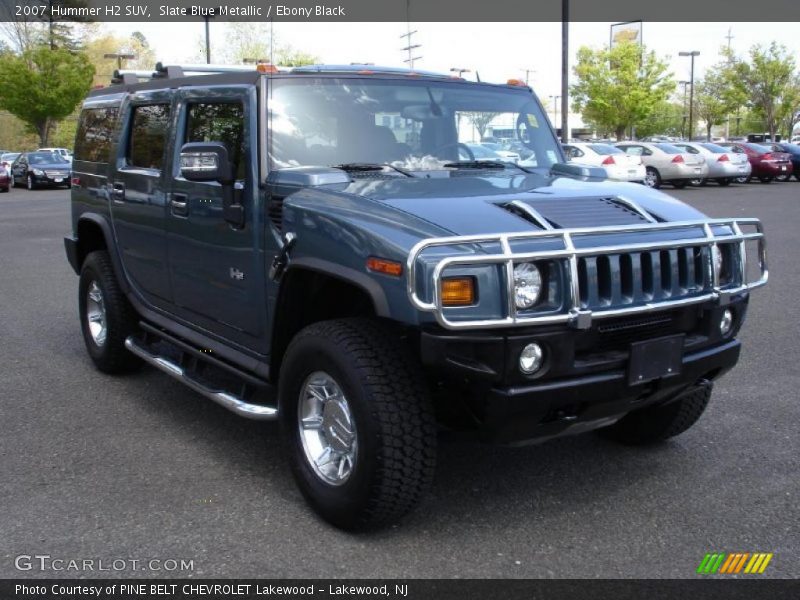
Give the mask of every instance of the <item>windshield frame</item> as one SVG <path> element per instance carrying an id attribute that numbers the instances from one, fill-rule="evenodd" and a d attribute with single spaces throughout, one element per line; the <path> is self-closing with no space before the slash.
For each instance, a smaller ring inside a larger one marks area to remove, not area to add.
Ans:
<path id="1" fill-rule="evenodd" d="M 343 82 L 357 80 L 423 86 L 430 85 L 451 87 L 460 86 L 480 87 L 489 90 L 495 90 L 526 95 L 528 101 L 534 104 L 537 112 L 538 127 L 542 132 L 542 143 L 550 146 L 547 150 L 552 151 L 555 159 L 552 164 L 565 163 L 566 159 L 558 138 L 545 109 L 538 96 L 528 86 L 516 86 L 483 82 L 470 82 L 442 77 L 413 77 L 409 75 L 367 75 L 345 72 L 328 73 L 316 72 L 261 76 L 259 83 L 259 112 L 258 127 L 259 149 L 259 164 L 262 182 L 264 182 L 271 171 L 286 168 L 274 165 L 272 154 L 272 122 L 270 110 L 273 92 L 276 88 L 288 82 L 295 85 L 302 85 L 302 80 L 337 80 Z M 549 170 L 552 165 L 539 167 L 527 167 L 531 171 L 545 169 Z M 480 140 L 474 143 L 482 144 Z M 523 143 L 515 137 L 513 139 Z"/>

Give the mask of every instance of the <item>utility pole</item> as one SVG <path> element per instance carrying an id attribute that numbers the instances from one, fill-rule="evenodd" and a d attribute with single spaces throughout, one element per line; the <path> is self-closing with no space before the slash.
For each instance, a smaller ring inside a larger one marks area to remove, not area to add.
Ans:
<path id="1" fill-rule="evenodd" d="M 679 56 L 689 56 L 691 61 L 690 74 L 690 88 L 689 111 L 688 139 L 690 142 L 692 138 L 693 118 L 693 104 L 694 82 L 694 61 L 695 57 L 700 55 L 700 51 L 689 51 L 685 52 L 679 52 Z"/>
<path id="2" fill-rule="evenodd" d="M 210 45 L 210 26 L 209 24 L 212 17 L 209 15 L 204 15 L 205 27 L 205 31 L 206 63 L 209 64 L 211 63 Z"/>
<path id="3" fill-rule="evenodd" d="M 530 75 L 531 73 L 535 75 L 537 71 L 535 70 L 537 69 L 531 69 L 527 68 L 525 69 L 521 69 L 524 71 L 525 75 L 524 82 L 525 80 L 526 85 L 530 86 Z"/>
<path id="4" fill-rule="evenodd" d="M 116 59 L 118 66 L 118 70 L 122 70 L 122 60 L 132 60 L 136 59 L 136 55 L 127 53 L 105 53 L 104 56 L 105 59 Z"/>
<path id="5" fill-rule="evenodd" d="M 568 112 L 569 108 L 568 97 L 569 91 L 568 87 L 569 51 L 569 0 L 562 0 L 562 65 L 561 100 L 562 104 L 561 127 L 561 137 L 562 143 L 567 143 L 569 139 Z"/>
<path id="6" fill-rule="evenodd" d="M 732 35 L 732 28 L 729 27 L 728 34 L 728 35 L 724 37 L 727 39 L 727 47 L 730 58 L 731 46 L 731 41 L 735 36 Z"/>
<path id="7" fill-rule="evenodd" d="M 413 51 L 416 49 L 421 47 L 421 44 L 413 44 L 412 40 L 412 36 L 418 32 L 416 30 L 412 31 L 410 29 L 410 0 L 406 0 L 407 18 L 407 33 L 400 36 L 400 38 L 407 38 L 406 41 L 407 45 L 403 48 L 400 49 L 407 52 L 408 58 L 403 61 L 408 64 L 410 69 L 414 69 L 414 64 L 416 60 L 420 60 L 423 56 L 413 56 Z"/>
<path id="8" fill-rule="evenodd" d="M 727 58 L 729 66 L 732 61 L 731 46 L 731 41 L 733 38 L 732 32 L 732 28 L 730 26 L 726 37 L 727 41 L 728 56 Z M 726 132 L 725 136 L 726 142 L 730 136 L 730 114 L 728 114 L 726 118 Z"/>

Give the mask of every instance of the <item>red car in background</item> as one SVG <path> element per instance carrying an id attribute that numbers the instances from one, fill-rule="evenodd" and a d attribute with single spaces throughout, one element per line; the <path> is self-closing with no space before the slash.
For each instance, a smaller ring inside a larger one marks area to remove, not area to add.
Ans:
<path id="1" fill-rule="evenodd" d="M 780 176 L 789 176 L 794 172 L 790 153 L 775 151 L 771 145 L 745 142 L 735 142 L 733 143 L 721 143 L 717 145 L 730 148 L 732 152 L 746 154 L 752 167 L 751 176 L 739 182 L 745 182 L 754 177 L 758 178 L 762 183 L 769 183 Z"/>
<path id="2" fill-rule="evenodd" d="M 11 180 L 9 172 L 3 165 L 0 165 L 0 193 L 4 193 L 8 192 L 11 184 Z"/>

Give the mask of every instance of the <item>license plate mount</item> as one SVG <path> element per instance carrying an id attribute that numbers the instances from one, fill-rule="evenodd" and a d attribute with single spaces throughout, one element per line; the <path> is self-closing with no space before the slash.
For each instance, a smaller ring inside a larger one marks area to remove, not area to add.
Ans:
<path id="1" fill-rule="evenodd" d="M 630 355 L 628 371 L 628 384 L 632 386 L 646 383 L 655 380 L 679 375 L 681 371 L 684 340 L 684 334 L 679 334 L 655 339 L 632 343 L 630 347 Z"/>

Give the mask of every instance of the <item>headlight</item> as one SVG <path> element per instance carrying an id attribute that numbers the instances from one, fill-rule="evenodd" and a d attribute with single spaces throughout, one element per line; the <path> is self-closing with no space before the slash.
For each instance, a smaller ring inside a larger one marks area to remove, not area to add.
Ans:
<path id="1" fill-rule="evenodd" d="M 44 172 L 42 170 L 38 169 L 33 169 L 33 173 L 37 176 L 43 176 L 44 174 Z"/>
<path id="2" fill-rule="evenodd" d="M 519 367 L 520 371 L 527 375 L 531 375 L 537 371 L 542 367 L 544 360 L 544 354 L 543 350 L 539 344 L 534 342 L 525 346 L 522 351 L 519 358 Z"/>
<path id="3" fill-rule="evenodd" d="M 517 308 L 522 309 L 530 308 L 538 301 L 542 286 L 542 279 L 540 271 L 536 265 L 532 263 L 520 263 L 514 267 L 514 286 L 515 304 Z"/>

